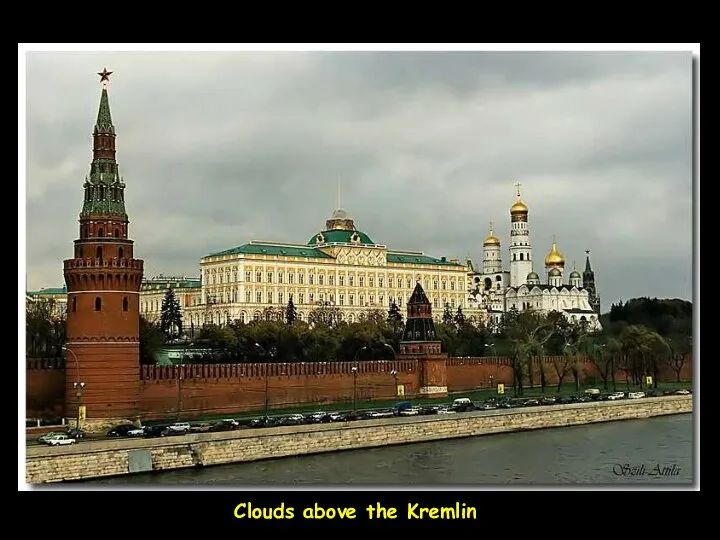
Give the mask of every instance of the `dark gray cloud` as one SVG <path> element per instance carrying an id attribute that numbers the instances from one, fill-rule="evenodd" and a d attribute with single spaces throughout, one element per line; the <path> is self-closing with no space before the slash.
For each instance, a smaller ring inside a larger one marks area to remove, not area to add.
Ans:
<path id="1" fill-rule="evenodd" d="M 198 274 L 200 256 L 254 240 L 304 242 L 321 228 L 335 205 L 337 178 L 342 179 L 343 205 L 374 240 L 397 249 L 415 249 L 437 256 L 481 259 L 481 244 L 490 223 L 507 246 L 510 208 L 517 180 L 523 184 L 523 198 L 529 206 L 535 260 L 541 263 L 554 234 L 568 261 L 584 265 L 584 250 L 590 248 L 604 304 L 636 295 L 691 298 L 691 57 L 689 53 L 482 53 L 232 53 L 29 53 L 27 56 L 27 276 L 30 289 L 62 284 L 62 260 L 72 254 L 84 179 L 91 157 L 91 133 L 99 101 L 98 70 L 111 69 L 111 110 L 118 133 L 118 160 L 128 188 L 126 195 L 136 253 L 146 261 L 147 274 Z"/>

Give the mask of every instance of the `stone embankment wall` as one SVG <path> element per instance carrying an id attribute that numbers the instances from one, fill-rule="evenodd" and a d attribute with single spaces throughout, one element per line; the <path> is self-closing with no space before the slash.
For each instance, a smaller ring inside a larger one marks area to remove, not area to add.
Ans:
<path id="1" fill-rule="evenodd" d="M 162 439 L 85 442 L 71 447 L 28 447 L 26 460 L 26 481 L 31 484 L 66 481 L 120 475 L 151 470 L 155 471 L 243 462 L 290 456 L 456 438 L 546 428 L 692 412 L 692 396 L 669 396 L 660 398 L 526 408 L 503 411 L 485 411 L 456 415 L 374 420 L 312 426 L 298 426 L 208 434 L 198 434 Z"/>

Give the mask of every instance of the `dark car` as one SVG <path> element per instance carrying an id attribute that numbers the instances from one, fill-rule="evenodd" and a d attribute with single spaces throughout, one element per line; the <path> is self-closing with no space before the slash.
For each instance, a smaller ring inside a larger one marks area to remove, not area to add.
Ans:
<path id="1" fill-rule="evenodd" d="M 149 438 L 154 438 L 162 436 L 162 433 L 167 429 L 167 425 L 152 425 L 144 427 L 144 437 Z"/>
<path id="2" fill-rule="evenodd" d="M 576 399 L 571 396 L 562 396 L 557 399 L 556 403 L 559 404 L 567 404 L 574 403 Z"/>
<path id="3" fill-rule="evenodd" d="M 271 427 L 277 424 L 272 418 L 268 417 L 262 417 L 256 418 L 251 420 L 248 425 L 252 428 L 262 428 Z"/>
<path id="4" fill-rule="evenodd" d="M 557 403 L 557 398 L 550 396 L 544 396 L 539 402 L 543 405 L 551 405 Z"/>
<path id="5" fill-rule="evenodd" d="M 127 437 L 130 430 L 137 429 L 137 426 L 130 424 L 124 424 L 116 426 L 107 432 L 107 437 Z"/>
<path id="6" fill-rule="evenodd" d="M 68 437 L 73 438 L 77 440 L 82 439 L 86 437 L 86 433 L 84 430 L 75 428 L 71 428 L 66 431 L 66 433 Z"/>
<path id="7" fill-rule="evenodd" d="M 524 401 L 522 404 L 527 407 L 528 406 L 536 406 L 540 405 L 540 401 L 536 399 L 532 398 Z"/>

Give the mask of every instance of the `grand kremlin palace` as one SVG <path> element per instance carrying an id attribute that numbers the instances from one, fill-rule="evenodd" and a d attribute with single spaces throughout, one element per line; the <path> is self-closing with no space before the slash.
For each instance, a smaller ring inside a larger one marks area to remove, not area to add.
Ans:
<path id="1" fill-rule="evenodd" d="M 455 259 L 435 258 L 420 252 L 390 250 L 355 227 L 354 221 L 344 209 L 336 209 L 324 227 L 305 244 L 289 244 L 255 241 L 201 258 L 201 278 L 159 276 L 144 280 L 141 287 L 140 312 L 149 321 L 158 323 L 166 290 L 172 288 L 180 303 L 185 329 L 198 328 L 208 323 L 223 325 L 235 320 L 247 322 L 282 313 L 292 295 L 300 320 L 307 320 L 311 311 L 321 306 L 335 306 L 344 320 L 354 322 L 364 311 L 386 310 L 394 301 L 401 309 L 419 280 L 433 305 L 435 318 L 440 319 L 447 304 L 454 313 L 461 306 L 466 317 L 477 322 L 498 323 L 502 313 L 514 308 L 520 311 L 535 309 L 542 311 L 557 310 L 574 322 L 587 323 L 594 329 L 599 329 L 600 300 L 588 254 L 583 274 L 573 269 L 565 283 L 565 260 L 554 241 L 544 261 L 544 281 L 535 269 L 528 225 L 528 207 L 520 200 L 520 192 L 511 209 L 511 237 L 509 270 L 504 270 L 500 241 L 491 229 L 483 244 L 483 262 L 476 268 L 468 257 L 464 264 Z M 54 300 L 54 313 L 63 313 L 67 299 L 67 290 L 58 288 L 27 292 L 28 301 Z"/>

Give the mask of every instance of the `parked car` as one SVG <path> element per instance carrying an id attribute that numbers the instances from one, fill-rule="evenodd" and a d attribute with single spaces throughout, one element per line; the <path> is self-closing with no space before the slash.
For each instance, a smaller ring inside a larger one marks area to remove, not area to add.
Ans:
<path id="1" fill-rule="evenodd" d="M 58 435 L 67 435 L 67 433 L 54 431 L 51 431 L 39 437 L 38 438 L 38 442 L 45 444 L 51 439 Z"/>
<path id="2" fill-rule="evenodd" d="M 67 434 L 59 433 L 45 439 L 44 443 L 51 446 L 68 445 L 76 443 L 76 439 L 69 437 Z"/>
<path id="3" fill-rule="evenodd" d="M 458 412 L 457 411 L 448 406 L 442 406 L 437 409 L 437 414 L 455 414 Z"/>
<path id="4" fill-rule="evenodd" d="M 128 436 L 128 432 L 137 428 L 134 424 L 122 424 L 112 428 L 112 429 L 107 432 L 107 437 L 124 437 Z"/>
<path id="5" fill-rule="evenodd" d="M 85 438 L 86 434 L 84 430 L 76 428 L 71 428 L 66 431 L 66 433 L 69 437 L 77 440 Z"/>
<path id="6" fill-rule="evenodd" d="M 672 392 L 673 395 L 690 395 L 691 393 L 689 390 L 685 389 L 679 389 Z"/>
<path id="7" fill-rule="evenodd" d="M 272 418 L 268 417 L 262 417 L 256 418 L 251 420 L 248 425 L 252 428 L 261 428 L 272 427 L 278 424 L 278 421 Z"/>
<path id="8" fill-rule="evenodd" d="M 524 407 L 525 406 L 536 406 L 540 405 L 540 401 L 537 399 L 532 398 L 526 400 L 522 403 Z"/>
<path id="9" fill-rule="evenodd" d="M 637 392 L 632 392 L 628 393 L 628 399 L 639 399 L 647 396 L 646 395 L 645 392 L 639 391 Z"/>
<path id="10" fill-rule="evenodd" d="M 622 392 L 613 392 L 613 393 L 608 394 L 606 399 L 609 400 L 615 400 L 624 399 L 626 395 Z"/>
<path id="11" fill-rule="evenodd" d="M 320 411 L 311 414 L 305 418 L 308 423 L 326 423 L 330 422 L 330 418 L 329 414 L 325 412 Z"/>
<path id="12" fill-rule="evenodd" d="M 474 405 L 469 398 L 458 398 L 453 401 L 451 408 L 458 412 L 465 412 L 470 411 L 475 409 Z"/>
<path id="13" fill-rule="evenodd" d="M 417 407 L 409 407 L 411 408 L 406 408 L 399 411 L 398 415 L 401 416 L 416 416 L 420 414 L 421 409 Z"/>
<path id="14" fill-rule="evenodd" d="M 299 425 L 305 423 L 305 417 L 301 414 L 292 414 L 280 420 L 280 425 Z"/>
<path id="15" fill-rule="evenodd" d="M 129 437 L 141 437 L 145 435 L 145 429 L 142 427 L 136 427 L 133 429 L 131 429 L 127 431 L 126 435 Z"/>
<path id="16" fill-rule="evenodd" d="M 233 419 L 222 419 L 220 423 L 228 428 L 228 429 L 233 430 L 239 428 L 240 424 L 237 420 Z"/>
<path id="17" fill-rule="evenodd" d="M 430 415 L 437 414 L 437 407 L 431 406 L 426 406 L 424 407 L 420 407 L 419 415 Z"/>
<path id="18" fill-rule="evenodd" d="M 577 400 L 572 396 L 561 396 L 557 399 L 556 403 L 559 404 L 568 404 L 573 403 Z"/>
<path id="19" fill-rule="evenodd" d="M 543 405 L 552 405 L 557 403 L 557 398 L 552 396 L 545 396 L 541 399 L 540 400 L 540 404 Z"/>
<path id="20" fill-rule="evenodd" d="M 347 421 L 347 416 L 343 413 L 337 412 L 333 412 L 335 413 L 330 413 L 329 417 L 331 422 L 340 422 Z"/>
<path id="21" fill-rule="evenodd" d="M 496 402 L 491 402 L 485 401 L 487 402 L 483 402 L 476 405 L 476 409 L 479 410 L 491 410 L 499 408 Z"/>
<path id="22" fill-rule="evenodd" d="M 395 416 L 395 412 L 391 409 L 387 409 L 383 410 L 375 410 L 368 413 L 369 418 L 378 419 L 383 418 L 387 418 Z"/>
<path id="23" fill-rule="evenodd" d="M 167 425 L 162 424 L 158 425 L 144 426 L 144 437 L 151 438 L 160 437 L 167 429 Z"/>

